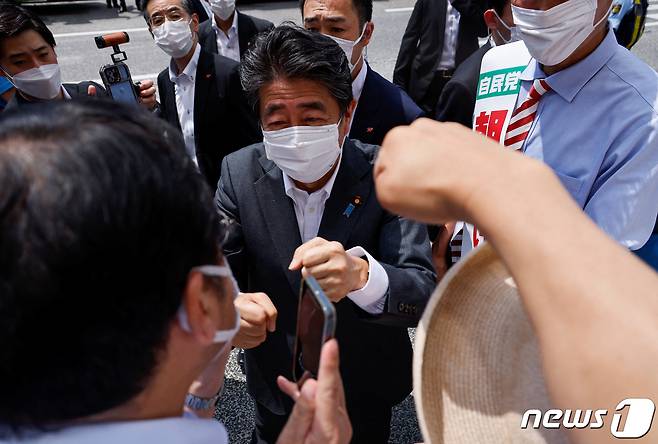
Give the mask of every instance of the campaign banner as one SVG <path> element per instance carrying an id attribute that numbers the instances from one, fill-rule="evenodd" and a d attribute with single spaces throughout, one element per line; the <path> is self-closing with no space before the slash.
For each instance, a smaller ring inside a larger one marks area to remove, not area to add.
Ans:
<path id="1" fill-rule="evenodd" d="M 505 134 L 515 107 L 520 89 L 520 76 L 532 58 L 522 40 L 512 43 L 493 47 L 483 56 L 478 84 L 473 119 L 473 130 L 485 135 L 499 143 L 503 144 Z M 462 231 L 461 252 L 462 257 L 484 240 L 484 236 L 471 224 L 463 222 L 458 222 L 453 233 L 453 240 Z"/>

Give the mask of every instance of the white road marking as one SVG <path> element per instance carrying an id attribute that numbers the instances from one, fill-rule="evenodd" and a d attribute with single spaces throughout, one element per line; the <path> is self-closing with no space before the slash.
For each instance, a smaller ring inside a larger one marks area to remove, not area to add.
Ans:
<path id="1" fill-rule="evenodd" d="M 650 27 L 654 27 L 658 26 L 658 21 L 656 22 L 646 23 L 645 26 L 646 28 Z"/>
<path id="2" fill-rule="evenodd" d="M 385 9 L 386 14 L 387 13 L 402 12 L 409 12 L 413 11 L 413 7 L 402 7 L 400 8 L 393 8 Z"/>
<path id="3" fill-rule="evenodd" d="M 647 16 L 646 17 L 650 19 L 657 20 L 658 20 L 658 14 L 647 14 Z"/>
<path id="4" fill-rule="evenodd" d="M 142 28 L 115 29 L 113 30 L 100 30 L 94 31 L 76 32 L 68 33 L 54 34 L 55 39 L 59 38 L 74 37 L 102 35 L 111 33 L 120 32 L 124 31 L 129 33 L 142 32 L 148 32 L 146 25 Z"/>

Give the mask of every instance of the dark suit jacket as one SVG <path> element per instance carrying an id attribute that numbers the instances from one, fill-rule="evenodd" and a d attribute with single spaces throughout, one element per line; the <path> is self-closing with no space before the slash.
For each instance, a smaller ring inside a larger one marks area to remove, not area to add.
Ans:
<path id="1" fill-rule="evenodd" d="M 482 59 L 492 45 L 488 42 L 470 56 L 458 67 L 453 76 L 446 84 L 443 89 L 438 101 L 436 115 L 436 120 L 444 122 L 458 122 L 470 128 L 472 127 L 472 120 Z"/>
<path id="2" fill-rule="evenodd" d="M 247 104 L 240 82 L 237 62 L 219 55 L 206 53 L 202 50 L 200 54 L 196 73 L 194 107 L 194 123 L 196 152 L 199 168 L 213 191 L 216 189 L 222 160 L 225 155 L 258 141 L 262 138 L 252 109 Z M 158 75 L 158 87 L 161 103 L 161 116 L 174 126 L 181 129 L 176 104 L 174 84 L 170 81 L 168 67 Z"/>
<path id="3" fill-rule="evenodd" d="M 417 0 L 402 40 L 394 72 L 393 82 L 403 88 L 417 102 L 421 103 L 434 76 L 441 57 L 445 34 L 447 0 Z M 478 48 L 478 36 L 487 36 L 487 29 L 482 15 L 485 9 L 484 0 L 454 0 L 451 5 L 460 12 L 459 31 L 457 40 L 456 57 L 455 61 L 457 66 Z"/>
<path id="4" fill-rule="evenodd" d="M 346 391 L 356 394 L 376 393 L 392 405 L 404 399 L 412 387 L 411 371 L 412 353 L 407 327 L 415 326 L 435 285 L 435 278 L 426 226 L 389 214 L 380 206 L 375 193 L 372 173 L 374 160 L 378 147 L 347 139 L 344 145 L 341 163 L 332 192 L 326 204 L 318 235 L 324 239 L 341 242 L 345 249 L 360 245 L 382 264 L 389 277 L 389 285 L 385 313 L 377 317 L 369 316 L 347 297 L 336 304 L 337 316 L 336 336 L 340 345 L 341 371 Z M 285 194 L 282 171 L 265 156 L 263 144 L 257 144 L 225 157 L 215 200 L 219 211 L 237 222 L 223 248 L 244 292 L 266 292 L 278 309 L 277 328 L 260 346 L 246 351 L 247 384 L 249 391 L 256 400 L 277 414 L 289 413 L 292 404 L 276 385 L 277 374 L 291 378 L 292 355 L 301 273 L 287 270 L 295 249 L 302 244 L 292 200 Z M 363 203 L 348 217 L 342 213 L 355 196 L 361 196 Z"/>
<path id="5" fill-rule="evenodd" d="M 356 110 L 349 137 L 368 144 L 380 145 L 388 131 L 396 126 L 407 125 L 425 114 L 404 91 L 384 78 L 368 66 L 365 82 Z"/>
<path id="6" fill-rule="evenodd" d="M 96 86 L 96 97 L 103 98 L 107 98 L 108 95 L 104 87 L 95 82 L 85 81 L 76 84 L 66 83 L 62 85 L 72 99 L 88 97 L 88 86 Z M 41 102 L 32 102 L 26 99 L 17 91 L 9 102 L 5 108 L 6 111 L 26 105 L 36 105 Z"/>
<path id="7" fill-rule="evenodd" d="M 242 58 L 251 45 L 254 38 L 259 33 L 268 31 L 274 28 L 274 24 L 266 20 L 260 19 L 240 12 L 236 10 L 235 14 L 238 14 L 238 37 L 240 49 L 240 57 Z M 205 51 L 217 54 L 218 52 L 216 37 L 215 33 L 212 27 L 212 20 L 208 20 L 200 25 L 198 31 L 199 41 L 202 47 Z"/>

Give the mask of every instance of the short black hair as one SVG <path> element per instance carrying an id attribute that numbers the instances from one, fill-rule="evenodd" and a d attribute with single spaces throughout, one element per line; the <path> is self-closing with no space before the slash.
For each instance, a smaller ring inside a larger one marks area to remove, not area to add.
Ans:
<path id="1" fill-rule="evenodd" d="M 509 2 L 510 4 L 510 0 L 488 0 L 488 9 L 494 9 L 498 15 L 502 17 L 505 7 Z"/>
<path id="2" fill-rule="evenodd" d="M 0 2 L 0 45 L 4 39 L 16 36 L 27 30 L 32 30 L 36 32 L 52 47 L 56 46 L 55 38 L 52 33 L 41 19 L 37 15 L 25 8 L 11 3 Z M 0 57 L 3 55 L 0 52 Z"/>
<path id="3" fill-rule="evenodd" d="M 136 0 L 140 2 L 140 6 L 144 18 L 148 24 L 149 17 L 147 11 L 147 6 L 151 0 Z M 191 5 L 190 0 L 180 0 L 181 5 L 184 11 L 186 11 L 190 16 L 195 12 Z M 202 1 L 206 0 L 199 0 Z"/>
<path id="4" fill-rule="evenodd" d="M 373 0 L 350 0 L 357 13 L 359 18 L 360 30 L 362 30 L 364 25 L 372 20 L 373 6 Z M 299 0 L 299 6 L 303 18 L 304 15 L 304 8 L 306 0 Z"/>
<path id="5" fill-rule="evenodd" d="M 325 86 L 338 103 L 341 114 L 345 113 L 352 99 L 351 75 L 347 59 L 342 49 L 331 39 L 319 33 L 309 31 L 289 22 L 285 22 L 268 33 L 259 34 L 251 48 L 246 54 L 240 68 L 241 82 L 248 98 L 258 113 L 259 105 L 259 91 L 266 84 L 280 77 L 287 78 L 299 78 L 317 81 Z"/>
<path id="6" fill-rule="evenodd" d="M 50 426 L 102 412 L 130 401 L 145 388 L 159 361 L 182 298 L 190 269 L 201 264 L 216 264 L 220 258 L 221 227 L 208 186 L 185 152 L 183 141 L 172 127 L 144 110 L 97 99 L 91 102 L 55 101 L 4 113 L 0 126 L 0 434 Z"/>

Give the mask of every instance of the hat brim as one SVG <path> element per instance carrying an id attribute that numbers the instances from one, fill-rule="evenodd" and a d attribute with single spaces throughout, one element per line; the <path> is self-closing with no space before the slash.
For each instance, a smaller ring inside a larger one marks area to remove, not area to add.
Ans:
<path id="1" fill-rule="evenodd" d="M 416 331 L 414 361 L 414 396 L 421 429 L 426 443 L 469 443 L 568 443 L 565 434 L 560 430 L 521 428 L 521 418 L 527 409 L 538 409 L 543 412 L 551 408 L 544 382 L 538 343 L 510 274 L 491 246 L 485 243 L 465 257 L 448 272 L 433 294 Z"/>

